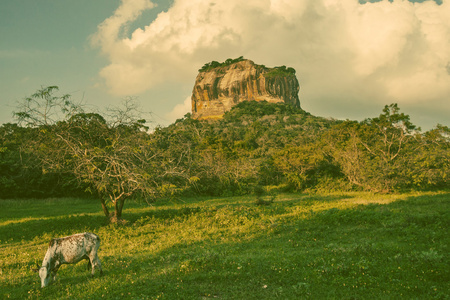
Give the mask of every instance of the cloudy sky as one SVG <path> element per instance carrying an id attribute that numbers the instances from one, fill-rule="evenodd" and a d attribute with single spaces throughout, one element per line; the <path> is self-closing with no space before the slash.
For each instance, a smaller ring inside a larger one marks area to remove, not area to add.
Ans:
<path id="1" fill-rule="evenodd" d="M 143 110 L 152 112 L 152 123 L 165 126 L 190 111 L 190 97 L 198 70 L 204 64 L 213 60 L 220 61 L 241 56 L 267 66 L 285 65 L 296 69 L 301 88 L 299 98 L 303 109 L 318 116 L 360 120 L 379 115 L 385 104 L 398 103 L 403 112 L 410 115 L 413 123 L 427 130 L 439 123 L 450 126 L 450 0 L 427 1 L 385 0 L 372 3 L 361 0 L 93 0 L 1 0 L 0 5 L 0 123 L 12 122 L 11 114 L 18 100 L 30 95 L 42 86 L 58 85 L 62 93 L 70 93 L 74 99 L 98 110 L 117 104 L 127 96 L 137 97 Z"/>

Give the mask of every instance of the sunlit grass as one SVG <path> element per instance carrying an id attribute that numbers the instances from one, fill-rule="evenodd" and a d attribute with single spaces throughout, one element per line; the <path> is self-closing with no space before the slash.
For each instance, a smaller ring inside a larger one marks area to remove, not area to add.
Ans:
<path id="1" fill-rule="evenodd" d="M 390 195 L 378 195 L 362 193 L 342 193 L 318 195 L 292 194 L 280 194 L 271 205 L 257 206 L 254 197 L 210 198 L 196 198 L 159 202 L 152 206 L 131 202 L 127 203 L 123 216 L 128 222 L 120 226 L 106 224 L 97 201 L 81 199 L 67 199 L 8 201 L 0 201 L 0 245 L 1 298 L 26 299 L 42 298 L 77 299 L 119 298 L 138 299 L 278 299 L 325 298 L 350 299 L 397 298 L 448 299 L 450 290 L 448 264 L 450 193 L 439 192 Z M 58 279 L 47 288 L 41 290 L 38 275 L 31 270 L 36 262 L 41 263 L 50 238 L 91 230 L 102 239 L 99 255 L 105 271 L 104 275 L 91 278 L 85 263 L 63 266 L 58 273 Z"/>

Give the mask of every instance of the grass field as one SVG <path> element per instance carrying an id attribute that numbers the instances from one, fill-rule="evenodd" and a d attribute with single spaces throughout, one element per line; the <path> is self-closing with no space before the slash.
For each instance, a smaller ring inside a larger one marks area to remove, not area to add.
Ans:
<path id="1" fill-rule="evenodd" d="M 0 299 L 7 299 L 222 299 L 450 299 L 449 243 L 450 193 L 432 192 L 395 195 L 377 195 L 361 193 L 330 194 L 326 195 L 285 194 L 278 196 L 273 204 L 257 206 L 253 197 L 203 198 L 161 202 L 151 206 L 130 201 L 125 204 L 124 217 L 128 223 L 119 226 L 106 224 L 98 201 L 85 199 L 0 200 Z M 96 275 L 91 278 L 84 262 L 74 265 L 65 265 L 60 268 L 57 280 L 44 289 L 40 288 L 40 278 L 32 270 L 37 262 L 41 264 L 50 238 L 88 231 L 98 234 L 102 239 L 99 254 L 104 270 L 103 276 Z"/>

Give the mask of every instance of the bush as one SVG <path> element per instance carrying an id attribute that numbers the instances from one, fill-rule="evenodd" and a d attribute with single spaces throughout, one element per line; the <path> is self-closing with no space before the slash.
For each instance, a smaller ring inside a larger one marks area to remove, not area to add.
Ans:
<path id="1" fill-rule="evenodd" d="M 244 60 L 243 56 L 241 56 L 235 59 L 228 58 L 225 62 L 220 63 L 216 61 L 212 61 L 208 63 L 205 64 L 202 68 L 197 71 L 201 72 L 205 72 L 215 68 L 227 66 Z"/>

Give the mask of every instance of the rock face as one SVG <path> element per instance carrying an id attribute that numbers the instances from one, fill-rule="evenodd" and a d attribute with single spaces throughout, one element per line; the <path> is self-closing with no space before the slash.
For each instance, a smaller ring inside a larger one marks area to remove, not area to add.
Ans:
<path id="1" fill-rule="evenodd" d="M 192 113 L 193 117 L 199 119 L 220 118 L 225 112 L 230 110 L 235 105 L 244 101 L 266 101 L 274 103 L 282 102 L 296 107 L 300 107 L 300 102 L 298 97 L 299 85 L 294 69 L 284 67 L 268 68 L 262 65 L 257 65 L 252 61 L 243 59 L 236 62 L 219 64 L 215 62 L 218 66 L 210 65 L 206 65 L 202 68 L 197 76 L 191 99 L 192 101 Z"/>

